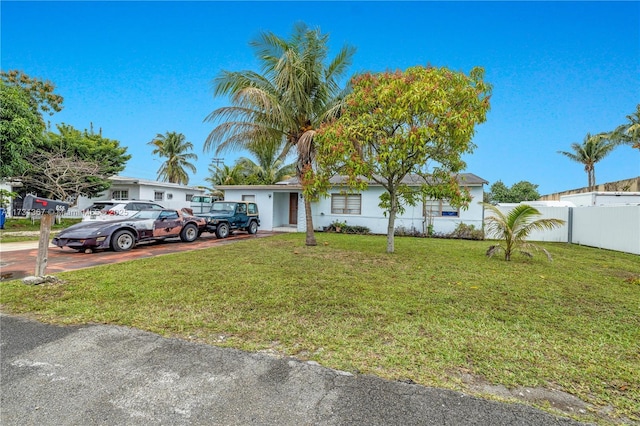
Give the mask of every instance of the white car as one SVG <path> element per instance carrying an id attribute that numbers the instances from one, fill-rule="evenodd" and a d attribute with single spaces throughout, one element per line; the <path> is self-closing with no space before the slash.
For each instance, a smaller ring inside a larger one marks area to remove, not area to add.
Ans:
<path id="1" fill-rule="evenodd" d="M 142 210 L 162 210 L 166 207 L 152 201 L 136 200 L 111 200 L 109 201 L 97 201 L 91 206 L 83 211 L 83 217 L 82 221 L 108 221 L 122 219 L 130 216 Z"/>

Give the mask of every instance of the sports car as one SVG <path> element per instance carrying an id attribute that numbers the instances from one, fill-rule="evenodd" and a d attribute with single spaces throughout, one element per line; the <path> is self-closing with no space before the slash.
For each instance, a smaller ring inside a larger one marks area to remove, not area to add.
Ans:
<path id="1" fill-rule="evenodd" d="M 119 220 L 107 221 L 81 222 L 63 230 L 53 238 L 52 243 L 61 248 L 67 247 L 80 251 L 90 253 L 97 249 L 112 249 L 118 252 L 130 250 L 139 242 L 155 240 L 161 240 L 178 237 L 185 242 L 193 242 L 198 238 L 205 228 L 207 220 L 190 215 L 184 211 L 163 209 L 165 210 L 143 210 L 129 217 Z"/>

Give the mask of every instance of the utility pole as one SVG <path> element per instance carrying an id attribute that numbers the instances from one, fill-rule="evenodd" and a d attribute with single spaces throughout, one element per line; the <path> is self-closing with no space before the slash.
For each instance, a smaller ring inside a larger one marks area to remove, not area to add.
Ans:
<path id="1" fill-rule="evenodd" d="M 224 158 L 212 158 L 211 164 L 215 164 L 216 168 L 219 168 L 219 166 L 221 163 L 224 164 Z"/>

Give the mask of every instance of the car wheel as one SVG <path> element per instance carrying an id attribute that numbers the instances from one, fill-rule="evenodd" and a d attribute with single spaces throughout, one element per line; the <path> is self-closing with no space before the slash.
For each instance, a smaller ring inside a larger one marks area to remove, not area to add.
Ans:
<path id="1" fill-rule="evenodd" d="M 221 239 L 227 238 L 229 235 L 229 225 L 225 223 L 222 223 L 217 226 L 216 232 L 216 236 Z"/>
<path id="2" fill-rule="evenodd" d="M 111 243 L 112 249 L 117 252 L 127 251 L 133 248 L 135 244 L 135 237 L 130 231 L 126 230 L 120 230 L 115 232 L 112 238 Z"/>
<path id="3" fill-rule="evenodd" d="M 199 233 L 197 227 L 193 224 L 191 223 L 186 225 L 183 229 L 180 234 L 180 237 L 183 242 L 192 242 L 196 240 L 199 236 Z"/>
<path id="4" fill-rule="evenodd" d="M 258 226 L 256 222 L 255 221 L 251 221 L 249 226 L 248 226 L 247 230 L 249 234 L 256 234 L 258 230 Z"/>

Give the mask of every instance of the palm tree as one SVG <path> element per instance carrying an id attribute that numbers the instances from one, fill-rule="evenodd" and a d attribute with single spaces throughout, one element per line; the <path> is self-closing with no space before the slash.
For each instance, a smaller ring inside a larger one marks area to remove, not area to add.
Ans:
<path id="1" fill-rule="evenodd" d="M 284 160 L 279 157 L 281 151 L 280 144 L 275 143 L 251 144 L 247 149 L 257 158 L 257 163 L 251 159 L 246 157 L 239 158 L 236 163 L 243 171 L 246 178 L 246 183 L 267 185 L 276 183 L 296 175 L 296 163 L 284 164 Z"/>
<path id="2" fill-rule="evenodd" d="M 280 158 L 284 158 L 293 147 L 297 150 L 296 175 L 303 186 L 303 190 L 308 189 L 306 183 L 313 174 L 315 153 L 314 136 L 320 125 L 338 115 L 348 88 L 340 89 L 339 84 L 356 50 L 347 46 L 343 47 L 334 59 L 325 65 L 328 53 L 328 36 L 320 33 L 318 29 L 309 29 L 305 24 L 297 24 L 289 41 L 281 38 L 270 32 L 263 33 L 251 44 L 262 67 L 262 74 L 251 71 L 230 72 L 224 70 L 214 81 L 214 95 L 230 95 L 231 106 L 216 109 L 204 120 L 213 122 L 222 121 L 209 135 L 204 145 L 204 151 L 215 148 L 217 153 L 227 150 L 245 149 L 252 144 L 261 144 L 276 140 L 283 140 L 284 144 Z M 316 245 L 312 222 L 310 197 L 305 197 L 306 231 L 306 245 Z"/>
<path id="3" fill-rule="evenodd" d="M 245 177 L 242 168 L 237 164 L 232 168 L 226 165 L 221 166 L 211 164 L 208 170 L 209 170 L 210 176 L 204 179 L 214 187 L 221 185 L 239 185 L 245 183 Z"/>
<path id="4" fill-rule="evenodd" d="M 533 207 L 526 204 L 520 204 L 506 214 L 503 213 L 498 207 L 488 203 L 482 203 L 486 209 L 491 211 L 494 215 L 486 218 L 487 225 L 485 229 L 488 236 L 494 236 L 499 240 L 503 241 L 505 245 L 499 244 L 490 246 L 486 253 L 490 257 L 499 252 L 504 251 L 506 261 L 510 261 L 512 252 L 517 249 L 524 255 L 531 257 L 533 256 L 530 249 L 540 249 L 535 244 L 525 241 L 533 230 L 539 230 L 552 229 L 565 223 L 566 221 L 554 218 L 548 219 L 534 219 L 542 214 Z M 551 255 L 546 249 L 542 248 L 548 259 L 551 260 Z"/>
<path id="5" fill-rule="evenodd" d="M 611 141 L 606 134 L 592 135 L 588 133 L 585 137 L 582 144 L 574 143 L 570 144 L 574 152 L 560 151 L 557 152 L 564 155 L 572 160 L 583 164 L 588 176 L 588 186 L 590 191 L 594 190 L 596 185 L 595 172 L 595 164 L 601 160 L 612 151 L 616 144 Z"/>
<path id="6" fill-rule="evenodd" d="M 627 144 L 635 148 L 640 150 L 640 104 L 638 104 L 636 108 L 636 112 L 626 117 L 630 122 L 617 127 L 610 135 L 611 139 L 620 144 Z"/>
<path id="7" fill-rule="evenodd" d="M 165 135 L 159 134 L 151 141 L 147 144 L 154 146 L 153 154 L 167 159 L 161 166 L 158 171 L 158 180 L 187 185 L 189 181 L 189 177 L 185 169 L 187 169 L 193 173 L 196 173 L 196 167 L 188 160 L 197 160 L 197 155 L 188 151 L 193 150 L 193 144 L 187 141 L 183 134 L 175 132 L 166 132 Z"/>

